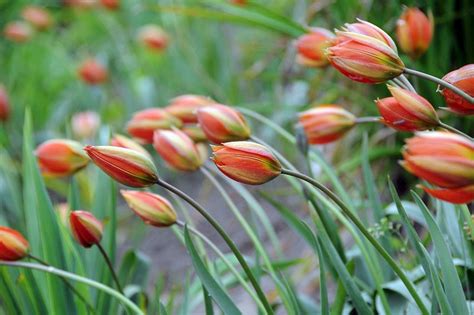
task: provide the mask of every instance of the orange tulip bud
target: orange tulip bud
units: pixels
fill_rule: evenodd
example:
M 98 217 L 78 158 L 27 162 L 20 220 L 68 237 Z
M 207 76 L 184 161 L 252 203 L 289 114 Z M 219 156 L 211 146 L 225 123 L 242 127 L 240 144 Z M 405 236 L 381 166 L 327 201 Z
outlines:
M 297 60 L 300 64 L 311 67 L 324 67 L 329 63 L 325 53 L 326 48 L 328 48 L 330 44 L 329 40 L 335 37 L 333 33 L 323 28 L 311 28 L 311 32 L 307 34 L 300 36 L 297 41 L 296 46 L 298 51 Z
M 24 20 L 28 22 L 32 25 L 39 30 L 45 30 L 49 28 L 52 24 L 52 20 L 50 15 L 48 11 L 41 7 L 33 5 L 28 5 L 23 9 L 21 14 Z
M 7 261 L 16 261 L 21 259 L 27 256 L 29 248 L 29 244 L 21 234 L 17 231 L 4 226 L 0 226 L 0 260 Z
M 416 59 L 423 55 L 429 47 L 433 36 L 434 24 L 433 17 L 431 11 L 427 17 L 421 10 L 413 7 L 411 8 L 405 8 L 397 22 L 396 33 L 398 42 L 402 51 L 409 55 L 412 59 Z
M 69 218 L 71 231 L 76 241 L 83 247 L 88 248 L 94 245 L 99 244 L 102 238 L 103 230 L 103 225 L 92 213 L 85 211 L 80 210 L 76 210 L 71 212 Z
M 175 129 L 173 130 L 159 130 L 155 131 L 153 145 L 156 150 L 169 166 L 175 169 L 183 171 L 195 171 L 202 165 L 202 161 L 195 145 L 191 138 L 190 138 L 182 131 Z
M 326 50 L 329 61 L 336 69 L 349 78 L 355 81 L 372 84 L 381 83 L 396 77 L 403 73 L 405 67 L 394 48 L 388 45 L 386 42 L 374 37 L 358 33 L 345 31 L 336 31 L 336 37 L 333 41 L 333 45 Z
M 65 0 L 65 4 L 71 7 L 79 9 L 89 9 L 94 8 L 97 4 L 97 0 Z
M 437 198 L 455 203 L 463 203 L 471 201 L 474 199 L 472 186 L 474 185 L 474 143 L 471 141 L 461 136 L 446 132 L 420 132 L 414 137 L 407 140 L 403 153 L 404 160 L 400 163 L 406 170 L 434 185 L 438 186 L 442 189 L 435 189 L 423 188 L 430 194 Z
M 389 89 L 393 97 L 376 100 L 376 104 L 382 117 L 383 117 L 382 122 L 394 129 L 402 131 L 420 131 L 433 128 L 439 126 L 440 122 L 437 114 L 434 108 L 426 99 L 415 93 L 404 89 L 392 86 L 388 86 Z
M 0 121 L 7 121 L 10 115 L 10 105 L 7 93 L 4 86 L 0 84 Z
M 171 100 L 171 103 L 164 109 L 169 113 L 174 116 L 178 118 L 184 123 L 197 123 L 196 111 L 198 108 L 215 103 L 212 99 L 203 96 L 197 95 L 181 95 Z
M 158 179 L 156 167 L 148 157 L 134 150 L 111 146 L 86 146 L 84 149 L 95 164 L 115 180 L 127 186 L 134 187 L 145 187 L 150 186 L 156 183 Z
M 196 143 L 196 147 L 200 157 L 201 163 L 203 164 L 208 160 L 209 156 L 209 147 L 207 144 L 203 143 Z
M 443 79 L 449 83 L 459 88 L 468 94 L 474 97 L 474 64 L 469 64 L 451 72 L 444 76 Z M 442 93 L 448 106 L 449 106 L 450 110 L 456 113 L 464 115 L 474 115 L 474 105 L 470 103 L 465 99 L 452 91 L 452 90 L 445 88 L 442 89 Z
M 257 185 L 265 183 L 280 175 L 282 168 L 278 160 L 267 147 L 261 145 L 256 143 L 245 141 L 237 141 L 233 142 L 228 142 L 221 145 L 212 146 L 213 154 L 212 159 L 221 172 L 233 179 L 244 184 Z
M 72 131 L 74 135 L 78 138 L 83 139 L 91 138 L 95 135 L 97 131 L 100 126 L 100 116 L 96 112 L 90 111 L 86 111 L 84 112 L 80 112 L 73 115 L 71 121 Z
M 138 38 L 140 42 L 141 42 L 148 48 L 152 51 L 161 52 L 167 47 L 169 42 L 169 38 L 167 34 L 161 27 L 151 24 L 141 27 L 138 33 Z
M 202 142 L 206 142 L 207 138 L 204 132 L 200 126 L 195 124 L 184 124 L 180 131 L 182 131 L 187 135 L 196 143 Z
M 151 108 L 135 113 L 134 115 L 127 125 L 127 129 L 128 133 L 134 137 L 138 138 L 142 140 L 147 143 L 153 143 L 153 134 L 155 130 L 160 129 L 169 129 L 174 126 L 175 127 L 181 127 L 182 123 L 181 121 L 164 110 L 159 108 Z
M 128 205 L 145 223 L 157 227 L 167 227 L 176 223 L 177 217 L 176 213 L 171 203 L 166 199 L 156 194 L 146 192 L 127 190 L 121 190 L 121 193 Z
M 26 23 L 21 21 L 13 21 L 15 22 L 10 22 L 5 26 L 4 31 L 4 36 L 8 39 L 15 42 L 20 43 L 28 41 L 32 36 L 32 30 L 30 26 Z
M 247 4 L 247 1 L 245 0 L 230 0 L 231 3 L 237 5 L 243 6 Z
M 209 140 L 217 144 L 225 142 L 241 140 L 245 140 L 249 138 L 251 133 L 249 125 L 241 113 L 231 107 L 219 104 L 216 104 L 204 107 L 197 110 L 198 121 L 203 131 Z
M 111 145 L 113 146 L 125 148 L 129 149 L 134 150 L 146 156 L 151 160 L 152 159 L 150 155 L 146 149 L 138 143 L 135 141 L 125 136 L 116 134 L 111 140 Z
M 105 8 L 109 10 L 115 10 L 119 9 L 120 5 L 120 0 L 101 0 L 101 5 Z
M 352 24 L 346 23 L 342 29 L 347 32 L 355 33 L 365 35 L 381 41 L 393 49 L 393 51 L 397 52 L 397 48 L 392 38 L 384 31 L 382 29 L 371 23 L 360 19 L 359 18 L 357 23 L 350 23 Z
M 101 64 L 94 59 L 90 58 L 83 62 L 78 69 L 78 73 L 81 79 L 86 83 L 92 85 L 100 84 L 106 81 L 108 76 L 107 71 Z
M 83 168 L 88 164 L 89 160 L 87 156 L 82 150 L 82 146 L 79 142 L 61 139 L 53 139 L 45 142 L 38 146 L 35 151 L 35 154 L 38 160 L 39 167 L 43 175 L 47 177 L 61 177 L 71 175 Z
M 348 111 L 337 105 L 323 105 L 308 110 L 299 114 L 299 122 L 305 132 L 307 139 L 310 144 L 325 144 L 339 139 L 355 125 L 356 121 L 356 117 Z

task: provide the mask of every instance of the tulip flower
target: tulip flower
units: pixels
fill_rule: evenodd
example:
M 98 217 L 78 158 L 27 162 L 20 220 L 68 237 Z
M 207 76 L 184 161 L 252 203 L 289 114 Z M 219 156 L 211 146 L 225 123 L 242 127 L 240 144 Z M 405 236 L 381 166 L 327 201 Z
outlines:
M 427 17 L 422 11 L 417 8 L 412 7 L 410 8 L 406 7 L 397 22 L 396 33 L 398 42 L 402 51 L 409 55 L 412 59 L 416 59 L 423 55 L 429 47 L 433 36 L 434 26 L 433 15 L 430 13 Z
M 307 139 L 310 144 L 325 144 L 337 140 L 346 134 L 356 123 L 356 117 L 348 111 L 337 105 L 321 105 L 323 106 L 316 107 L 299 114 L 299 123 L 303 128 Z
M 432 105 L 423 97 L 413 92 L 400 88 L 392 86 L 388 86 L 389 89 L 393 97 L 384 98 L 376 101 L 376 104 L 382 117 L 382 122 L 394 129 L 401 131 L 420 131 L 434 128 L 440 125 L 440 121 L 436 112 Z
M 171 129 L 173 126 L 178 128 L 181 127 L 182 123 L 179 119 L 173 116 L 164 110 L 159 108 L 151 108 L 135 113 L 134 115 L 127 125 L 127 129 L 128 133 L 134 137 L 142 140 L 146 143 L 153 143 L 153 134 L 155 130 L 160 129 Z
M 357 23 L 346 23 L 342 29 L 347 32 L 355 33 L 368 36 L 381 41 L 393 49 L 393 51 L 397 52 L 397 48 L 392 38 L 384 31 L 382 29 L 371 23 L 360 19 L 359 18 Z
M 197 95 L 181 95 L 171 100 L 171 103 L 164 109 L 169 113 L 179 119 L 184 123 L 197 123 L 196 111 L 198 108 L 206 106 L 215 103 L 212 99 L 203 96 Z
M 45 30 L 49 28 L 52 24 L 52 20 L 50 15 L 48 11 L 41 7 L 33 5 L 28 5 L 22 10 L 21 14 L 24 20 L 28 22 L 32 25 L 39 30 Z
M 47 177 L 61 177 L 71 175 L 83 168 L 88 164 L 89 160 L 87 156 L 82 150 L 82 146 L 79 142 L 62 139 L 52 139 L 41 144 L 36 148 L 35 153 L 38 160 L 39 167 L 43 175 Z
M 120 5 L 120 0 L 100 0 L 102 6 L 107 9 L 110 10 L 115 10 L 119 9 Z
M 195 171 L 201 166 L 203 161 L 201 159 L 198 151 L 193 141 L 182 131 L 175 129 L 173 130 L 159 130 L 155 131 L 153 145 L 156 150 L 159 154 L 171 168 L 183 171 Z
M 152 161 L 145 155 L 131 149 L 109 146 L 86 146 L 84 149 L 95 164 L 111 177 L 117 181 L 127 186 L 134 187 L 145 187 L 150 186 L 156 183 L 158 179 L 156 168 Z
M 230 178 L 242 183 L 252 185 L 257 185 L 265 183 L 280 175 L 282 168 L 278 160 L 267 147 L 256 143 L 245 141 L 237 141 L 233 142 L 228 142 L 221 145 L 212 146 L 213 154 L 212 159 L 220 171 Z
M 7 227 L 0 226 L 0 260 L 7 261 L 16 261 L 21 259 L 28 255 L 29 244 L 21 234 L 17 231 Z
M 469 64 L 451 72 L 444 76 L 442 79 L 462 90 L 468 94 L 474 97 L 474 64 Z M 456 113 L 463 115 L 474 115 L 474 104 L 470 103 L 465 99 L 452 91 L 452 90 L 446 88 L 442 89 L 442 93 L 448 106 L 450 110 Z
M 10 105 L 7 93 L 4 86 L 0 84 L 0 121 L 7 121 L 10 115 Z
M 106 81 L 108 76 L 106 68 L 99 63 L 99 62 L 91 58 L 86 60 L 82 63 L 78 69 L 78 73 L 81 79 L 86 83 L 91 85 L 95 85 L 100 84 Z
M 437 187 L 435 188 L 422 187 L 427 193 L 439 199 L 454 203 L 467 203 L 474 200 L 474 143 L 464 137 L 452 133 L 444 132 L 420 132 L 414 137 L 406 140 L 406 145 L 403 151 L 404 160 L 400 163 L 407 171 Z
M 203 143 L 196 143 L 196 147 L 202 164 L 203 164 L 208 160 L 209 156 L 209 147 L 207 144 Z
M 207 138 L 204 132 L 200 126 L 195 124 L 184 124 L 181 129 L 181 131 L 185 133 L 187 135 L 196 143 L 202 142 L 206 142 Z
M 336 37 L 333 41 L 333 45 L 326 50 L 329 61 L 336 69 L 349 78 L 355 81 L 372 84 L 385 82 L 402 74 L 405 67 L 395 49 L 380 39 L 370 36 L 358 33 L 346 31 L 336 31 Z
M 90 9 L 96 6 L 97 2 L 97 0 L 65 0 L 65 4 L 71 7 L 81 9 Z
M 129 149 L 134 150 L 146 156 L 151 160 L 152 159 L 150 155 L 146 149 L 138 143 L 135 141 L 125 136 L 116 134 L 112 137 L 111 141 L 111 145 L 113 146 L 125 148 Z
M 30 26 L 26 23 L 21 21 L 13 21 L 15 22 L 11 22 L 7 23 L 5 27 L 3 32 L 5 37 L 10 40 L 18 43 L 22 43 L 28 41 L 32 36 L 32 30 Z
M 71 125 L 73 134 L 78 138 L 83 139 L 92 138 L 95 134 L 100 126 L 100 117 L 97 112 L 91 111 L 87 111 L 83 112 L 80 112 L 73 115 L 71 121 Z
M 328 48 L 330 43 L 329 40 L 335 37 L 333 33 L 323 28 L 311 28 L 311 32 L 303 35 L 298 38 L 296 45 L 298 51 L 297 60 L 300 64 L 311 67 L 324 67 L 329 63 L 327 58 L 325 54 L 325 49 Z
M 157 227 L 167 227 L 176 223 L 177 217 L 176 213 L 171 203 L 166 199 L 156 194 L 148 192 L 125 190 L 121 190 L 121 193 L 128 205 L 145 223 Z
M 99 244 L 102 238 L 103 232 L 103 226 L 102 222 L 97 219 L 92 213 L 85 211 L 80 210 L 76 210 L 71 212 L 69 218 L 71 231 L 76 241 L 82 246 L 86 248 Z
M 250 127 L 241 113 L 231 107 L 219 104 L 216 104 L 204 107 L 197 110 L 197 115 L 199 124 L 209 140 L 217 144 L 224 142 L 243 140 L 247 140 L 251 135 Z
M 156 25 L 151 24 L 141 27 L 138 33 L 138 38 L 140 42 L 152 51 L 161 52 L 167 47 L 169 42 L 169 38 L 166 32 L 160 27 Z

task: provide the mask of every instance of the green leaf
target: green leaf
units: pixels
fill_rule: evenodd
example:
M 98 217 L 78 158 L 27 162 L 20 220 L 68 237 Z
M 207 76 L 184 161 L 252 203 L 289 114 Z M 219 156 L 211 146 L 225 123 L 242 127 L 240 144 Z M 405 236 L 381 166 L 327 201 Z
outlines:
M 205 266 L 198 254 L 191 239 L 188 229 L 185 227 L 184 231 L 185 243 L 189 253 L 195 270 L 200 279 L 212 298 L 225 314 L 232 315 L 240 315 L 241 313 L 224 290 L 222 289 L 205 267 Z

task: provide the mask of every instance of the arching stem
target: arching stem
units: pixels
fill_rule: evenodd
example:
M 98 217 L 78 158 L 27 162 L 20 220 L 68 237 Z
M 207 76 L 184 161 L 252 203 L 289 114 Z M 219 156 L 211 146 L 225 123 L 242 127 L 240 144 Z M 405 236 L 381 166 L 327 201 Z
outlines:
M 115 271 L 112 263 L 108 255 L 100 243 L 97 243 L 97 246 L 99 250 L 104 258 L 109 269 L 111 273 L 116 286 L 119 291 L 123 294 L 123 291 L 121 286 L 117 275 Z

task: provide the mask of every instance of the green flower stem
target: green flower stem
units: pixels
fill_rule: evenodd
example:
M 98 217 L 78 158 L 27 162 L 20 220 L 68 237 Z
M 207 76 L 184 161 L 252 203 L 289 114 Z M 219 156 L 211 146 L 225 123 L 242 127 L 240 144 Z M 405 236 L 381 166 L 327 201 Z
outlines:
M 466 93 L 462 90 L 451 84 L 446 81 L 425 73 L 411 69 L 407 68 L 403 71 L 407 74 L 413 75 L 424 79 L 429 80 L 438 84 L 453 91 L 455 93 L 467 100 L 469 103 L 474 104 L 474 97 L 472 97 Z
M 455 133 L 464 137 L 470 140 L 470 141 L 474 141 L 474 138 L 471 137 L 459 130 L 449 125 L 442 122 L 441 123 L 440 121 L 439 126 L 451 132 Z
M 410 293 L 418 306 L 422 314 L 426 315 L 430 314 L 413 285 L 402 270 L 389 254 L 370 233 L 354 213 L 352 213 L 343 201 L 329 189 L 317 181 L 303 174 L 282 168 L 282 174 L 289 175 L 298 178 L 311 184 L 320 190 L 336 203 L 344 213 L 357 227 L 361 232 L 391 267 L 405 285 L 407 289 Z
M 267 314 L 273 314 L 273 311 L 260 286 L 247 263 L 244 258 L 235 244 L 225 231 L 215 219 L 198 203 L 184 192 L 162 180 L 158 178 L 157 185 L 158 185 L 172 192 L 180 197 L 187 202 L 199 212 L 214 228 L 221 236 L 234 254 L 242 267 L 248 278 L 252 284 L 257 294 L 265 307 Z
M 223 262 L 239 281 L 244 289 L 246 290 L 256 303 L 260 310 L 265 311 L 265 309 L 262 303 L 257 296 L 250 286 L 246 283 L 245 279 L 241 276 L 239 272 L 232 264 L 229 260 L 212 241 L 203 234 L 198 230 L 182 221 L 177 220 L 175 224 L 183 228 L 186 225 L 189 231 L 200 239 L 204 242 L 220 257 Z
M 111 261 L 106 252 L 100 243 L 97 243 L 97 246 L 99 250 L 104 258 L 109 269 L 111 273 L 118 290 L 119 290 L 119 292 L 123 294 L 123 291 L 119 281 L 118 278 L 117 274 L 115 273 L 113 265 Z
M 61 277 L 61 279 L 68 288 L 83 302 L 91 313 L 95 314 L 95 312 L 94 308 L 86 299 L 81 293 L 77 291 L 75 287 L 67 280 L 65 278 Z M 30 254 L 27 257 L 45 266 L 50 267 L 52 266 L 45 261 L 41 259 Z
M 399 76 L 399 80 L 406 86 L 406 89 L 410 90 L 412 92 L 416 93 L 416 91 L 415 89 L 408 79 L 407 79 L 403 74 Z
M 144 315 L 144 313 L 129 299 L 119 292 L 101 283 L 95 281 L 51 266 L 46 266 L 39 264 L 34 263 L 18 262 L 0 261 L 0 265 L 14 267 L 24 268 L 42 271 L 45 272 L 56 275 L 63 278 L 83 283 L 90 286 L 98 289 L 105 292 L 119 300 L 126 306 L 135 314 Z
M 381 121 L 381 117 L 357 117 L 355 121 L 356 124 L 365 123 L 380 123 Z

